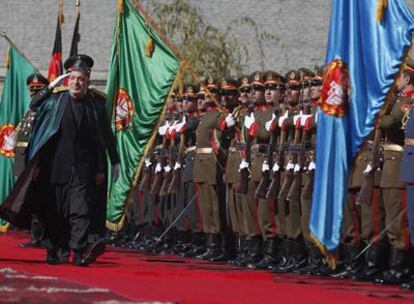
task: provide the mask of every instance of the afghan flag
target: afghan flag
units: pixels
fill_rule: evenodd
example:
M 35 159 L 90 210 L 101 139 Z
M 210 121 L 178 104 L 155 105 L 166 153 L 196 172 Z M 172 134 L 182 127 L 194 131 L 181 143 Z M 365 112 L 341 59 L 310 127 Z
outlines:
M 61 26 L 64 22 L 63 7 L 63 3 L 61 0 L 59 3 L 58 10 L 57 23 L 55 37 L 54 45 L 51 58 L 49 63 L 48 78 L 49 82 L 51 82 L 63 73 L 62 56 L 62 45 Z
M 373 131 L 376 117 L 383 105 L 410 47 L 414 25 L 414 17 L 403 0 L 333 0 L 325 72 L 320 103 L 317 132 L 315 182 L 310 222 L 310 229 L 316 244 L 329 259 L 331 266 L 335 267 L 336 255 L 340 240 L 344 205 L 348 190 L 348 174 L 354 159 L 368 135 Z
M 3 202 L 13 187 L 15 180 L 13 172 L 15 142 L 16 138 L 15 129 L 29 107 L 30 99 L 29 92 L 26 86 L 26 81 L 28 76 L 34 73 L 38 73 L 38 71 L 17 49 L 10 41 L 6 62 L 7 70 L 5 77 L 3 90 L 0 103 L 0 202 Z M 6 223 L 0 219 L 0 231 L 5 228 Z
M 69 57 L 71 57 L 78 54 L 78 44 L 80 40 L 79 26 L 80 22 L 80 3 L 77 3 L 77 15 L 75 24 L 74 31 L 72 38 L 71 47 Z
M 118 151 L 121 159 L 121 176 L 115 184 L 109 177 L 108 194 L 107 225 L 110 230 L 119 230 L 124 222 L 126 205 L 132 194 L 131 189 L 136 185 L 139 174 L 143 164 L 144 157 L 153 143 L 157 130 L 165 111 L 165 103 L 175 83 L 181 65 L 177 53 L 166 39 L 155 28 L 152 21 L 146 14 L 140 4 L 134 0 L 119 0 L 113 40 L 113 46 L 107 86 L 108 109 L 111 114 L 112 127 L 115 132 Z

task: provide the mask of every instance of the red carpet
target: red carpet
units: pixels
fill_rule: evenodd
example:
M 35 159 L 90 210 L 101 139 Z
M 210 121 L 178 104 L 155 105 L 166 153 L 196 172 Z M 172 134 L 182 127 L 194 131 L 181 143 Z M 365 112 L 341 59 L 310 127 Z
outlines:
M 37 249 L 21 249 L 17 244 L 27 239 L 27 234 L 12 232 L 5 236 L 0 236 L 0 269 L 9 268 L 20 273 L 56 277 L 70 284 L 76 284 L 85 288 L 94 288 L 107 289 L 117 296 L 117 303 L 128 301 L 154 301 L 184 303 L 317 303 L 353 304 L 362 303 L 370 304 L 381 303 L 414 303 L 414 292 L 403 291 L 396 287 L 381 286 L 370 284 L 355 283 L 350 281 L 288 275 L 276 275 L 265 272 L 255 272 L 224 265 L 200 262 L 189 259 L 182 259 L 171 256 L 159 256 L 140 254 L 129 250 L 111 249 L 96 263 L 87 268 L 74 267 L 70 265 L 49 266 L 44 261 L 44 251 Z M 0 277 L 0 303 L 4 303 L 2 293 L 6 291 L 4 278 Z M 61 303 L 50 293 L 49 301 L 55 303 Z M 39 301 L 34 298 L 29 302 L 46 303 L 46 300 Z M 110 303 L 99 299 L 95 298 L 96 303 Z M 85 297 L 83 303 L 89 302 Z

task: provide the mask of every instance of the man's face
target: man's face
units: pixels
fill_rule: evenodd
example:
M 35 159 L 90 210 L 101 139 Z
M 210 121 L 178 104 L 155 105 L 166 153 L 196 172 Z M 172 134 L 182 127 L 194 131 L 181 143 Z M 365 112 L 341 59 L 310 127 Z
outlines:
M 311 90 L 310 94 L 310 98 L 313 100 L 315 100 L 319 99 L 319 98 L 321 94 L 321 85 L 313 85 L 310 90 Z
M 236 106 L 237 106 L 239 97 L 238 91 L 222 91 L 220 95 L 221 103 L 222 106 L 233 108 Z
M 264 88 L 258 87 L 253 87 L 251 92 L 251 96 L 253 103 L 258 104 L 260 104 L 264 102 Z
M 396 86 L 398 91 L 400 91 L 404 89 L 409 83 L 410 81 L 410 77 L 404 73 L 400 73 L 400 74 L 396 81 Z
M 238 91 L 240 92 L 239 99 L 240 103 L 245 106 L 247 105 L 249 101 L 249 97 L 250 91 L 249 89 L 245 89 Z
M 278 92 L 278 90 L 273 86 L 267 86 L 265 90 L 265 100 L 268 105 L 273 105 L 276 99 Z
M 185 98 L 183 102 L 183 105 L 185 112 L 189 113 L 193 112 L 197 110 L 197 103 L 195 98 Z
M 310 99 L 310 94 L 311 90 L 309 86 L 310 85 L 305 85 L 302 89 L 302 97 L 304 101 L 309 101 Z
M 297 104 L 299 101 L 299 88 L 295 87 L 292 87 L 288 90 L 287 95 L 287 99 L 289 104 L 293 106 Z
M 68 84 L 69 88 L 69 92 L 72 97 L 76 99 L 79 99 L 83 97 L 86 93 L 89 85 L 89 79 L 88 75 L 84 72 L 74 71 L 72 71 L 69 76 L 69 80 Z

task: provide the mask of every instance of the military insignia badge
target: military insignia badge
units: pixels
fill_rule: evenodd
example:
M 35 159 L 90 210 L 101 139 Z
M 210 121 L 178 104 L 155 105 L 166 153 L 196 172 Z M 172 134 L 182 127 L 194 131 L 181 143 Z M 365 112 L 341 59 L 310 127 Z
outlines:
M 349 71 L 347 66 L 341 59 L 336 59 L 327 65 L 325 77 L 322 86 L 321 97 L 318 104 L 322 111 L 328 115 L 336 117 L 344 117 L 348 108 L 350 91 L 350 84 Z
M 14 150 L 16 142 L 16 136 L 14 133 L 15 126 L 12 124 L 5 124 L 1 126 L 0 127 L 0 154 L 6 157 L 14 157 Z
M 128 94 L 126 89 L 119 88 L 117 94 L 116 104 L 115 111 L 115 128 L 117 132 L 127 129 L 131 127 L 131 122 L 134 112 L 133 104 Z

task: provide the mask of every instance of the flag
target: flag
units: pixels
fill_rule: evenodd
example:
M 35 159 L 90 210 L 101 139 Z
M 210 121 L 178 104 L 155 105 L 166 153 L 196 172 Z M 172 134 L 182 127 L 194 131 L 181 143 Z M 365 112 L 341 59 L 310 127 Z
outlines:
M 178 56 L 171 45 L 157 30 L 138 2 L 134 0 L 119 0 L 113 40 L 113 45 L 107 85 L 108 108 L 115 133 L 118 151 L 121 159 L 121 176 L 115 184 L 109 178 L 108 191 L 107 227 L 113 230 L 119 230 L 122 226 L 124 218 L 125 205 L 128 201 L 132 187 L 136 184 L 139 173 L 143 163 L 143 156 L 149 148 L 154 138 L 165 109 L 165 102 L 172 91 L 181 64 Z
M 402 0 L 333 0 L 332 6 L 325 72 L 318 116 L 315 179 L 310 222 L 310 229 L 316 245 L 321 249 L 334 267 L 335 257 L 340 240 L 340 232 L 343 215 L 343 206 L 347 195 L 348 173 L 354 159 L 364 141 L 373 130 L 375 118 L 382 106 L 411 44 L 412 32 L 414 28 L 414 17 Z
M 63 73 L 62 58 L 62 47 L 61 26 L 64 22 L 63 9 L 63 4 L 62 0 L 59 3 L 58 10 L 57 23 L 55 37 L 54 45 L 51 58 L 49 64 L 48 77 L 49 83 L 55 79 Z
M 0 104 L 0 202 L 3 202 L 13 187 L 15 180 L 13 172 L 15 139 L 16 139 L 15 129 L 17 125 L 23 117 L 29 106 L 30 100 L 29 92 L 26 86 L 26 81 L 28 76 L 38 71 L 17 49 L 12 43 L 10 43 L 6 62 L 7 70 L 4 81 Z M 6 223 L 0 219 L 0 230 Z
M 74 31 L 72 39 L 70 52 L 69 57 L 73 56 L 78 54 L 78 44 L 80 40 L 79 26 L 80 20 L 80 5 L 78 1 L 77 6 L 77 15 L 75 24 Z

